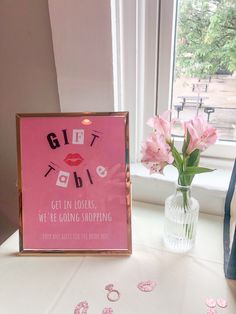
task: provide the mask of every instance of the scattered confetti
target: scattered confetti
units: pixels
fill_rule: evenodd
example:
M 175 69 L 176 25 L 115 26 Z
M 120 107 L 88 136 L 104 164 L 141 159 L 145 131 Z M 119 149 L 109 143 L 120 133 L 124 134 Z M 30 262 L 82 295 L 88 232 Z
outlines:
M 88 308 L 89 308 L 88 303 L 87 301 L 83 301 L 79 303 L 78 303 L 74 311 L 74 314 L 87 314 Z
M 227 301 L 226 300 L 222 298 L 218 298 L 217 301 L 217 305 L 222 308 L 226 308 L 227 306 Z
M 207 298 L 206 301 L 206 305 L 211 308 L 215 308 L 216 306 L 216 301 L 212 298 Z
M 113 314 L 113 309 L 109 307 L 110 308 L 104 308 L 102 314 Z
M 155 287 L 156 286 L 156 282 L 154 281 L 148 280 L 150 281 L 143 281 L 141 282 L 137 285 L 138 289 L 139 289 L 144 292 L 151 292 Z
M 112 291 L 114 286 L 113 284 L 108 284 L 105 286 L 105 290 Z
M 217 310 L 214 308 L 208 308 L 207 310 L 207 314 L 217 314 Z

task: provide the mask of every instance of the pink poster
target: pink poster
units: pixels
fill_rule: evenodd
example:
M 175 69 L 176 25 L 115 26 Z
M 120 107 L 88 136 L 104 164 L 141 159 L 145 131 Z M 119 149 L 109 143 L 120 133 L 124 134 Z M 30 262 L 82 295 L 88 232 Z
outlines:
M 82 114 L 43 114 L 37 115 L 23 114 L 17 115 L 18 139 L 19 186 L 20 198 L 20 253 L 47 252 L 63 252 L 94 253 L 98 252 L 127 254 L 131 254 L 130 199 L 129 155 L 128 136 L 128 113 L 86 113 Z

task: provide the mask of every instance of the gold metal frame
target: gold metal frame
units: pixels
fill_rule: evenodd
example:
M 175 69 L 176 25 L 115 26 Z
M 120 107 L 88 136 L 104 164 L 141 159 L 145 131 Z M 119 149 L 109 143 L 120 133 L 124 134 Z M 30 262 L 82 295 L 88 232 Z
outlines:
M 82 112 L 80 113 L 40 113 L 34 114 L 28 113 L 16 114 L 16 122 L 17 144 L 17 153 L 18 175 L 18 190 L 19 212 L 19 255 L 48 255 L 46 254 L 55 255 L 130 255 L 132 252 L 132 242 L 131 219 L 131 185 L 130 176 L 129 153 L 129 112 Z M 124 130 L 125 142 L 125 148 L 126 176 L 126 197 L 127 219 L 127 232 L 128 244 L 127 249 L 97 249 L 93 250 L 89 249 L 59 249 L 25 249 L 23 243 L 24 234 L 23 217 L 22 192 L 22 182 L 21 159 L 21 150 L 20 127 L 20 123 L 21 119 L 29 117 L 33 118 L 44 117 L 80 117 L 83 116 L 110 116 L 125 117 L 125 126 Z

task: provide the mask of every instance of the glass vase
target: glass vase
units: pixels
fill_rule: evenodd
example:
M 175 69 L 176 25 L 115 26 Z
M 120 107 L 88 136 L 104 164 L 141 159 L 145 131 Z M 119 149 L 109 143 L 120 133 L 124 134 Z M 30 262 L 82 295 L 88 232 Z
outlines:
M 191 186 L 186 186 L 176 185 L 176 189 L 175 193 L 167 198 L 165 202 L 165 212 L 164 235 L 164 240 L 165 246 L 169 249 L 173 251 L 180 252 L 185 252 L 190 250 L 193 246 L 195 242 L 197 225 L 199 212 L 199 204 L 197 200 L 191 196 Z

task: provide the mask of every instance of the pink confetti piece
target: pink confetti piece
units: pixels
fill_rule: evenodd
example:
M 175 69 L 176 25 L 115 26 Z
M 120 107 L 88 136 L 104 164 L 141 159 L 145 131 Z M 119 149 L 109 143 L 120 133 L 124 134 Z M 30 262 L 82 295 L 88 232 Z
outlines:
M 110 308 L 104 308 L 102 314 L 113 314 L 113 309 L 109 307 Z
M 137 285 L 138 289 L 139 289 L 144 292 L 150 292 L 155 288 L 156 284 L 156 282 L 154 281 L 149 280 L 147 281 L 143 281 L 137 284 L 139 285 Z
M 212 298 L 207 298 L 206 301 L 206 305 L 211 308 L 215 308 L 216 306 L 216 301 Z
M 74 311 L 74 314 L 87 314 L 88 308 L 89 308 L 88 303 L 87 301 L 80 301 L 82 302 L 78 303 Z
M 217 301 L 217 305 L 222 308 L 226 308 L 227 306 L 228 305 L 226 300 L 222 298 L 218 298 Z
M 108 284 L 105 286 L 105 290 L 112 291 L 114 286 L 113 284 Z
M 112 302 L 115 302 L 119 300 L 120 298 L 120 292 L 116 289 L 114 289 L 114 285 L 112 284 L 108 284 L 104 287 L 106 288 L 104 289 L 108 291 L 107 295 L 107 299 Z
M 207 310 L 207 314 L 217 314 L 217 310 L 214 308 L 208 308 Z

